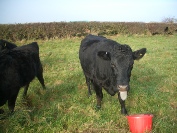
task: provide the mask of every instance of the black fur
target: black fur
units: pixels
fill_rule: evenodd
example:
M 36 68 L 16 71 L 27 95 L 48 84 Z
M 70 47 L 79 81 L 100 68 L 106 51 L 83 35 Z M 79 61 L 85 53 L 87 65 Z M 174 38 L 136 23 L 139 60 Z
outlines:
M 16 99 L 19 91 L 21 87 L 25 86 L 24 95 L 24 97 L 27 93 L 28 87 L 30 83 L 35 77 L 36 76 L 44 88 L 45 88 L 43 76 L 43 70 L 42 65 L 40 61 L 39 54 L 39 48 L 37 43 L 33 41 L 33 43 L 19 47 L 14 48 L 10 50 L 4 50 L 0 52 L 0 106 L 4 105 L 8 100 L 8 106 L 10 111 L 13 112 L 14 110 Z
M 9 50 L 14 48 L 17 47 L 16 44 L 9 42 L 5 40 L 1 39 L 0 42 L 0 51 L 4 50 L 5 49 L 9 49 Z
M 120 44 L 112 40 L 100 36 L 88 35 L 81 42 L 81 44 L 79 52 L 79 57 L 82 68 L 85 76 L 89 94 L 91 95 L 90 85 L 92 84 L 97 96 L 97 106 L 101 108 L 101 102 L 103 97 L 102 88 L 102 87 L 112 96 L 118 93 L 119 99 L 119 101 L 121 105 L 121 111 L 123 114 L 127 114 L 127 112 L 125 108 L 125 101 L 122 100 L 119 95 L 119 91 L 127 91 L 130 89 L 129 84 L 131 73 L 132 67 L 133 69 L 134 60 L 142 58 L 146 52 L 146 48 L 141 49 L 137 51 L 133 52 L 130 46 Z M 128 86 L 125 88 L 120 88 L 117 86 Z

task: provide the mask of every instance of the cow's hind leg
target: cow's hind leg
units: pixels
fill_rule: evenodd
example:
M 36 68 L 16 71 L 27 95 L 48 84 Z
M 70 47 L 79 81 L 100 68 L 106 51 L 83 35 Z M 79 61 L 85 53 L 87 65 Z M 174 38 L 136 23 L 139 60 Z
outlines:
M 86 82 L 88 89 L 88 96 L 91 96 L 92 95 L 91 88 L 91 80 L 87 77 L 85 75 L 86 81 Z
M 45 88 L 46 90 L 46 88 L 44 83 L 43 72 L 42 64 L 40 64 L 37 75 L 36 75 L 44 90 Z
M 118 97 L 121 107 L 121 113 L 127 115 L 127 111 L 125 107 L 125 100 L 122 100 L 120 96 L 120 92 L 118 92 Z
M 20 88 L 14 88 L 14 90 L 11 94 L 10 98 L 8 100 L 8 107 L 11 112 L 13 112 L 14 111 L 16 99 Z
M 24 89 L 23 97 L 26 97 L 29 85 L 30 84 L 27 84 Z
M 94 83 L 93 82 L 93 86 L 96 93 L 97 103 L 97 107 L 96 105 L 97 109 L 100 109 L 101 107 L 101 103 L 103 98 L 102 87 L 101 87 L 98 85 Z

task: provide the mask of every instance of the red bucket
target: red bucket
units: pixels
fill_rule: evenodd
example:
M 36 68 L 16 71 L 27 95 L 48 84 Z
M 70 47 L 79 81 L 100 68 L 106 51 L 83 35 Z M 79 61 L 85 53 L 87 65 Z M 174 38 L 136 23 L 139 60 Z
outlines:
M 134 115 L 131 115 L 127 116 L 130 130 L 131 133 L 148 133 L 152 131 L 152 121 L 153 115 L 151 114 L 138 114 Z

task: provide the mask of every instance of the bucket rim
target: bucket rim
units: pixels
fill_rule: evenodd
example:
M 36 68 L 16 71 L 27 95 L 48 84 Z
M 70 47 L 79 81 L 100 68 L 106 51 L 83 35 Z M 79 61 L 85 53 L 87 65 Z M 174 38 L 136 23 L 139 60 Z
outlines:
M 152 119 L 153 115 L 154 114 L 134 114 L 126 116 L 128 118 L 138 118 L 151 117 Z

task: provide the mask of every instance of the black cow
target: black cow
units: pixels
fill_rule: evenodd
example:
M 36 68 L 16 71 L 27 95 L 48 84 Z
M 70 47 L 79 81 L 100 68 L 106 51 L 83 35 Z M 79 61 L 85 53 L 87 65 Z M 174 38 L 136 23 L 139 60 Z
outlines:
M 36 76 L 42 85 L 42 86 L 45 90 L 45 86 L 43 76 L 43 70 L 42 65 L 40 61 L 39 54 L 39 48 L 37 43 L 33 41 L 33 43 L 26 45 L 14 48 L 10 50 L 4 50 L 0 52 L 0 106 L 4 105 L 8 100 L 8 107 L 11 112 L 15 111 L 14 110 L 16 99 L 19 91 L 22 86 L 25 86 L 24 95 L 23 93 L 24 97 L 27 93 L 28 88 L 30 83 L 35 77 Z
M 0 40 L 0 51 L 6 49 L 12 49 L 16 47 L 17 47 L 16 44 L 8 42 L 8 41 L 1 39 Z
M 102 88 L 102 87 L 112 96 L 116 94 L 118 91 L 118 95 L 119 101 L 121 105 L 121 113 L 123 114 L 127 114 L 127 111 L 125 107 L 125 100 L 127 97 L 127 92 L 128 92 L 130 88 L 129 84 L 131 73 L 132 67 L 133 69 L 134 60 L 138 60 L 143 57 L 146 52 L 146 48 L 143 48 L 132 53 L 132 49 L 127 45 L 123 45 L 118 43 L 114 41 L 101 36 L 89 35 L 88 34 L 81 42 L 81 44 L 79 52 L 79 57 L 81 65 L 82 68 L 85 76 L 89 94 L 91 94 L 90 87 L 91 83 L 92 84 L 97 96 L 97 107 L 101 109 L 101 102 L 103 97 Z

